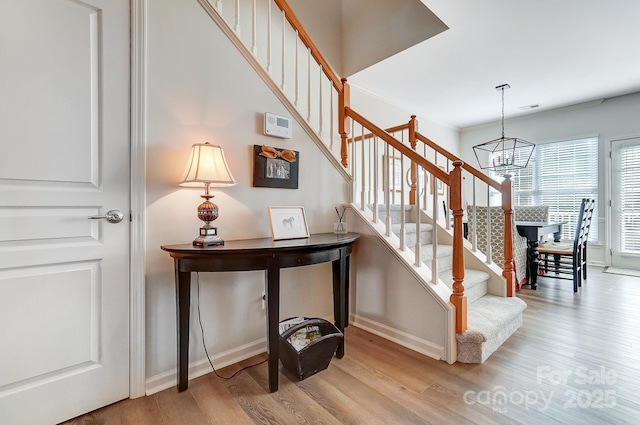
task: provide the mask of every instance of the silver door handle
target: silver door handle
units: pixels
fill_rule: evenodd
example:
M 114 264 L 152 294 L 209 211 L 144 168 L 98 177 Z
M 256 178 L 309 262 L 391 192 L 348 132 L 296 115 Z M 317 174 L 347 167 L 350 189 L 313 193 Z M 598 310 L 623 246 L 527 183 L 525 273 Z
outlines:
M 86 217 L 91 220 L 104 219 L 110 223 L 114 223 L 113 224 L 121 222 L 123 219 L 123 213 L 119 210 L 109 210 L 105 215 L 99 216 L 92 216 Z

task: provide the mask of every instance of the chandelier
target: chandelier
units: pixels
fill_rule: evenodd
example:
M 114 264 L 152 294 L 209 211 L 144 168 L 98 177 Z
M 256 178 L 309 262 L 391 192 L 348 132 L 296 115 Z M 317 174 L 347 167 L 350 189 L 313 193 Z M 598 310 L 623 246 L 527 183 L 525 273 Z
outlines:
M 498 171 L 509 169 L 521 169 L 527 166 L 535 146 L 533 143 L 517 138 L 509 137 L 505 137 L 504 124 L 504 90 L 509 89 L 510 84 L 503 84 L 496 87 L 502 94 L 502 134 L 500 138 L 474 146 L 473 149 L 481 169 L 490 169 Z

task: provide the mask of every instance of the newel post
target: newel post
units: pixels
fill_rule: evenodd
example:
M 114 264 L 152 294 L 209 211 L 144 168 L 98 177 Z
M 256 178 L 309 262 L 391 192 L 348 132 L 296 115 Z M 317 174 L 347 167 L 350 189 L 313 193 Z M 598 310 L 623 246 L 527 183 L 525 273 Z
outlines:
M 517 279 L 515 271 L 515 265 L 513 257 L 513 234 L 514 228 L 513 224 L 512 189 L 513 185 L 510 174 L 506 174 L 502 183 L 502 208 L 504 212 L 504 257 L 503 276 L 505 277 L 507 285 L 507 297 L 515 296 Z
M 345 77 L 341 79 L 343 88 L 338 94 L 338 132 L 340 133 L 341 141 L 341 162 L 345 169 L 348 165 L 348 141 L 347 141 L 349 133 L 350 120 L 347 115 L 346 108 L 350 107 L 350 88 Z
M 453 278 L 452 293 L 450 297 L 450 302 L 456 307 L 456 333 L 461 334 L 465 332 L 467 328 L 467 298 L 464 294 L 464 258 L 463 225 L 462 186 L 462 161 L 454 161 L 452 164 L 454 168 L 450 173 L 449 205 L 453 213 L 453 257 L 452 272 Z
M 412 160 L 410 170 L 410 176 L 409 205 L 416 205 L 417 189 L 417 164 Z M 417 146 L 417 139 L 416 135 L 418 123 L 416 115 L 412 115 L 410 120 L 408 124 L 408 132 L 409 140 L 411 148 L 415 151 Z

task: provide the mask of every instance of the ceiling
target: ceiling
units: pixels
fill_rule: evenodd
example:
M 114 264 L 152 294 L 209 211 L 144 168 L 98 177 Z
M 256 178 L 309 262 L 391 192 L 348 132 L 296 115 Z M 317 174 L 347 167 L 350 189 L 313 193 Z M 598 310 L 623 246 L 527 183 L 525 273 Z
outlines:
M 463 128 L 501 119 L 501 92 L 494 87 L 507 83 L 512 87 L 504 92 L 506 118 L 627 94 L 640 91 L 640 1 L 633 0 L 420 0 L 447 25 L 449 29 L 349 77 L 349 82 L 404 108 L 424 119 L 452 127 Z

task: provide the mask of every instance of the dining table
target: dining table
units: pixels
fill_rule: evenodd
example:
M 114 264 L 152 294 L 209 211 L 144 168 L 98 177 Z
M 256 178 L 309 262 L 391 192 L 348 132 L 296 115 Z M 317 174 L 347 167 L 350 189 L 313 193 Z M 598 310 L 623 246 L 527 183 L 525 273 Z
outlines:
M 557 221 L 515 221 L 516 228 L 520 236 L 527 237 L 527 258 L 526 281 L 525 285 L 530 285 L 531 289 L 537 289 L 537 282 L 539 259 L 538 247 L 540 242 L 546 239 L 549 235 L 553 234 L 553 240 L 557 242 L 561 240 L 562 226 L 567 222 Z

